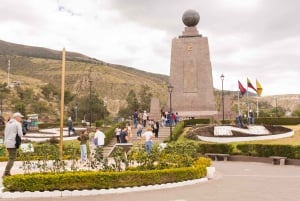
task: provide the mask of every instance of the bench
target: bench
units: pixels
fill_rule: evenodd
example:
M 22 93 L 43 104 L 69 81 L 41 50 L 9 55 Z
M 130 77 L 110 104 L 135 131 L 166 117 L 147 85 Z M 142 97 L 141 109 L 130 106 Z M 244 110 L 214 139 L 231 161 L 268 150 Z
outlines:
M 218 161 L 218 158 L 223 158 L 224 161 L 227 161 L 229 156 L 231 155 L 228 154 L 214 153 L 205 153 L 205 156 L 215 160 L 216 161 Z
M 272 160 L 272 164 L 276 165 L 277 164 L 281 165 L 285 165 L 285 160 L 286 162 L 287 157 L 275 156 L 270 156 L 270 157 Z

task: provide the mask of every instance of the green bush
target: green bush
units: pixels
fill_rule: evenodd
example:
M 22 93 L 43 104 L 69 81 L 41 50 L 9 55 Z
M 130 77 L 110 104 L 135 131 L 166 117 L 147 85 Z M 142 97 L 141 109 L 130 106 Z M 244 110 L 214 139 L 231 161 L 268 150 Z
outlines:
M 278 118 L 256 118 L 255 121 L 256 124 L 261 124 L 278 125 L 295 125 L 300 124 L 300 118 L 285 118 L 282 117 Z
M 210 119 L 190 119 L 188 120 L 184 120 L 184 127 L 191 126 L 198 124 L 208 124 L 210 123 Z
M 90 171 L 78 172 L 74 173 L 70 172 L 53 174 L 45 173 L 43 174 L 39 173 L 20 175 L 15 175 L 4 178 L 3 183 L 5 190 L 11 192 L 18 191 L 22 192 L 27 191 L 42 191 L 65 190 L 101 189 L 106 189 L 124 187 L 128 187 L 158 184 L 169 183 L 201 178 L 206 175 L 206 168 L 203 164 L 203 166 L 179 168 L 159 170 L 141 171 L 110 172 Z
M 218 143 L 212 144 L 203 144 L 199 143 L 198 146 L 198 153 L 204 154 L 207 153 L 221 153 L 232 154 L 233 150 L 233 145 L 229 144 Z
M 245 155 L 249 155 L 261 157 L 277 156 L 281 156 L 291 158 L 299 159 L 300 157 L 300 146 L 284 145 L 275 145 L 257 144 L 238 144 L 237 147 L 241 154 Z

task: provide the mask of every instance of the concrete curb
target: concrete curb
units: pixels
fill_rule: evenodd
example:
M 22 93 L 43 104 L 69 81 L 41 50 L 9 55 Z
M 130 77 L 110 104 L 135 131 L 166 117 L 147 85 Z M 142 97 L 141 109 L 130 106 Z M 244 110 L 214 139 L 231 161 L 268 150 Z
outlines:
M 135 187 L 117 188 L 112 189 L 90 190 L 80 190 L 82 191 L 77 190 L 71 191 L 67 190 L 63 191 L 53 191 L 35 192 L 31 192 L 27 191 L 23 192 L 3 192 L 3 188 L 1 189 L 0 198 L 33 198 L 54 197 L 60 197 L 75 196 L 96 195 L 110 194 L 123 193 L 154 190 L 172 188 L 190 185 L 201 183 L 208 181 L 208 178 L 199 178 L 201 179 L 190 180 L 181 182 L 162 184 Z

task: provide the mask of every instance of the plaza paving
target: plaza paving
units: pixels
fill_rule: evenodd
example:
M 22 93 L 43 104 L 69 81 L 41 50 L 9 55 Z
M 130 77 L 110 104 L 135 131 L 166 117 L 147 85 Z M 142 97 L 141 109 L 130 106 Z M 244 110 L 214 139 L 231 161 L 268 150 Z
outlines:
M 78 201 L 83 199 L 82 195 L 86 201 L 98 200 L 113 201 L 136 201 L 140 200 L 147 201 L 232 201 L 280 201 L 284 200 L 293 201 L 300 201 L 300 195 L 298 191 L 300 185 L 300 166 L 282 166 L 263 163 L 249 162 L 229 162 L 217 161 L 212 163 L 216 169 L 216 173 L 213 179 L 201 181 L 193 183 L 182 183 L 172 186 L 150 186 L 146 187 L 118 189 L 113 191 L 106 190 L 94 191 L 77 191 L 72 194 L 71 192 L 65 192 L 61 197 L 57 196 L 57 192 L 34 192 L 29 195 L 25 193 L 2 193 L 0 197 L 4 200 L 11 200 L 11 198 L 17 198 L 24 201 L 35 200 L 47 201 L 54 200 L 59 200 Z M 3 170 L 5 163 L 0 163 L 1 173 Z M 18 166 L 15 166 L 13 172 L 17 171 Z

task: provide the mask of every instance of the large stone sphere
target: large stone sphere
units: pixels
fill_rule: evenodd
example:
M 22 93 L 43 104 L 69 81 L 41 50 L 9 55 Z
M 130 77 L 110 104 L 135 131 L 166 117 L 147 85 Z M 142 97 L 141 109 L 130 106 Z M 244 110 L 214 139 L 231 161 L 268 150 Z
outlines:
M 194 10 L 190 9 L 191 10 L 186 10 L 183 15 L 182 18 L 183 23 L 187 26 L 189 27 L 193 27 L 197 25 L 200 19 L 200 16 L 198 12 Z

